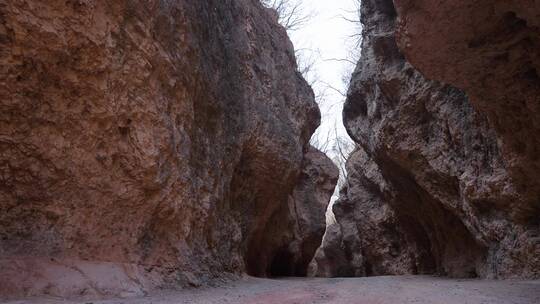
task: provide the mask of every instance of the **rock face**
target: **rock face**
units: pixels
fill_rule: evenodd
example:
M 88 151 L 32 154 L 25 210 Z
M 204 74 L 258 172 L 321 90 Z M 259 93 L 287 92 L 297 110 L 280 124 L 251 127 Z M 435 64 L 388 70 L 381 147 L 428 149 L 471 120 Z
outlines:
M 471 6 L 455 1 L 447 1 L 442 5 L 433 1 L 411 4 L 415 1 L 396 1 L 399 15 L 397 36 L 399 45 L 410 62 L 429 78 L 450 84 L 465 91 L 474 107 L 489 119 L 490 126 L 496 131 L 505 167 L 512 181 L 512 187 L 506 191 L 512 197 L 503 203 L 513 220 L 523 223 L 540 222 L 540 139 L 537 135 L 540 130 L 540 1 L 535 0 L 515 1 L 477 1 Z M 448 16 L 444 22 L 432 24 L 434 20 L 442 16 Z M 437 52 L 430 51 L 437 48 Z
M 310 263 L 308 270 L 308 276 L 313 277 L 351 277 L 355 276 L 355 271 L 359 269 L 353 265 L 352 260 L 350 256 L 351 252 L 349 251 L 349 256 L 346 255 L 343 243 L 343 237 L 340 224 L 336 222 L 335 218 L 331 218 L 327 224 L 325 233 L 320 246 L 317 250 L 313 259 Z M 363 275 L 363 263 L 356 263 L 356 265 L 360 265 L 360 273 L 356 273 L 358 277 Z M 355 255 L 361 257 L 361 253 Z
M 309 264 L 320 244 L 326 228 L 325 223 L 325 215 L 329 202 L 337 183 L 339 172 L 335 164 L 323 153 L 312 147 L 305 156 L 301 174 L 293 193 L 289 200 L 289 209 L 292 213 L 291 223 L 294 228 L 294 241 L 280 249 L 274 258 L 270 267 L 269 274 L 273 276 L 306 276 Z
M 42 294 L 61 295 L 108 295 L 139 294 L 151 289 L 203 284 L 230 274 L 270 275 L 272 263 L 284 247 L 293 243 L 300 248 L 296 255 L 305 260 L 321 233 L 319 226 L 304 223 L 321 216 L 323 197 L 334 181 L 335 169 L 319 154 L 308 147 L 308 140 L 319 123 L 320 115 L 310 88 L 296 70 L 294 51 L 284 29 L 277 24 L 274 15 L 254 0 L 95 1 L 8 1 L 0 4 L 0 280 L 0 295 L 12 296 Z
M 333 205 L 334 217 L 340 221 L 331 223 L 328 227 L 321 246 L 314 258 L 310 274 L 314 276 L 331 277 L 348 277 L 393 274 L 406 274 L 415 273 L 415 256 L 418 248 L 414 248 L 406 243 L 405 236 L 401 230 L 395 212 L 387 203 L 385 194 L 390 191 L 389 186 L 382 175 L 379 167 L 366 153 L 362 148 L 358 147 L 351 155 L 347 164 L 348 186 L 340 194 L 340 199 Z M 417 255 L 422 255 L 420 250 Z
M 540 84 L 537 77 L 539 49 L 538 29 L 539 15 L 538 3 L 533 1 L 478 1 L 471 5 L 456 1 L 396 1 L 397 11 L 392 0 L 363 0 L 362 5 L 363 40 L 362 57 L 354 74 L 343 114 L 347 131 L 359 147 L 349 160 L 349 186 L 342 191 L 342 197 L 333 208 L 341 233 L 333 233 L 334 239 L 324 241 L 320 252 L 333 252 L 338 261 L 328 261 L 328 254 L 316 256 L 317 266 L 337 264 L 340 270 L 322 271 L 317 275 L 372 275 L 414 273 L 435 273 L 459 277 L 540 278 L 540 197 L 538 173 L 539 140 L 536 135 L 540 118 Z M 396 28 L 398 32 L 399 49 L 396 39 Z

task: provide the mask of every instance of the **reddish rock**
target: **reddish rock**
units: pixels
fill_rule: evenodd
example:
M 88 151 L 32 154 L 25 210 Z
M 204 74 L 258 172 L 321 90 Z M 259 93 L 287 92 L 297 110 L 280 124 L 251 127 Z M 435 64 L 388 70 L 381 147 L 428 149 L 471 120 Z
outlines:
M 538 223 L 540 218 L 540 173 L 540 139 L 537 135 L 540 129 L 540 2 L 535 0 L 476 1 L 472 4 L 456 1 L 424 1 L 420 3 L 416 1 L 396 1 L 396 7 L 399 15 L 397 37 L 400 46 L 408 60 L 428 78 L 444 82 L 455 86 L 466 92 L 472 105 L 487 117 L 492 127 L 496 132 L 506 169 L 512 180 L 512 189 L 507 190 L 513 197 L 505 202 L 504 207 L 510 214 L 513 220 L 524 224 L 532 222 Z M 433 20 L 442 20 L 434 23 Z
M 350 251 L 345 252 L 345 245 L 343 241 L 343 235 L 340 224 L 332 216 L 327 223 L 326 230 L 323 236 L 322 242 L 308 268 L 308 276 L 313 277 L 359 277 L 365 275 L 364 260 L 361 251 L 352 252 Z M 357 229 L 350 229 L 351 234 L 358 233 Z
M 289 202 L 289 207 L 293 212 L 295 218 L 293 222 L 295 227 L 295 241 L 288 246 L 287 251 L 292 253 L 294 258 L 294 263 L 288 272 L 282 273 L 287 275 L 302 276 L 306 276 L 309 264 L 313 258 L 317 249 L 320 245 L 326 228 L 326 212 L 328 204 L 335 189 L 339 176 L 339 171 L 335 164 L 323 153 L 312 147 L 305 156 L 302 173 L 291 198 Z M 283 264 L 278 264 L 282 267 L 288 263 Z M 279 263 L 281 261 L 277 260 L 275 262 Z
M 296 240 L 297 218 L 289 203 L 298 180 L 303 180 L 303 160 L 311 161 L 308 142 L 320 119 L 311 89 L 296 70 L 293 48 L 284 29 L 277 24 L 273 15 L 255 0 L 103 1 L 14 1 L 0 3 L 0 281 L 0 295 L 107 295 L 140 294 L 157 287 L 196 286 L 243 272 L 265 276 L 278 249 Z M 321 197 L 313 193 L 316 212 L 322 207 Z M 307 189 L 317 188 L 321 184 L 317 179 Z M 316 170 L 307 177 L 319 178 Z

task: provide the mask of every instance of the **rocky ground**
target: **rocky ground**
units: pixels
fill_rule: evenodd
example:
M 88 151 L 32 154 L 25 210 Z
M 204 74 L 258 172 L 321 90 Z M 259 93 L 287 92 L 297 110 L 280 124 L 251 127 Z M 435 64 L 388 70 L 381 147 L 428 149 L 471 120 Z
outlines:
M 393 277 L 346 278 L 336 279 L 284 279 L 274 280 L 268 279 L 246 278 L 238 282 L 226 284 L 220 287 L 196 289 L 179 292 L 162 293 L 142 298 L 136 298 L 98 301 L 80 300 L 70 301 L 55 299 L 37 299 L 29 301 L 13 301 L 7 303 L 14 304 L 30 304 L 34 303 L 47 304 L 55 304 L 59 303 L 68 304 L 83 303 L 122 304 L 126 303 L 135 304 L 151 303 L 158 304 L 188 303 L 193 304 L 242 303 L 246 304 L 253 303 L 261 304 L 268 303 L 293 304 L 314 303 L 326 303 L 341 304 L 350 303 L 361 304 L 412 303 L 477 304 L 518 303 L 523 304 L 540 302 L 540 281 L 511 281 L 457 280 L 426 276 L 397 276 Z

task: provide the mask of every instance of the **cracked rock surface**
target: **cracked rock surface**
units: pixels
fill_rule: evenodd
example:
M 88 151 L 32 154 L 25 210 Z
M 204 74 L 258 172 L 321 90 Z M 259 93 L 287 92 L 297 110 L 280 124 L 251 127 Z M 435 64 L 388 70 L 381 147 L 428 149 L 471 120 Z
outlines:
M 363 0 L 361 21 L 363 25 L 362 57 L 353 76 L 343 114 L 346 130 L 359 147 L 348 160 L 348 185 L 333 208 L 338 226 L 331 228 L 315 258 L 319 276 L 348 275 L 352 276 L 433 273 L 459 277 L 509 278 L 540 278 L 540 188 L 538 162 L 540 143 L 537 136 L 540 117 L 540 84 L 538 80 L 539 36 L 538 26 L 540 10 L 537 1 L 477 1 L 471 4 L 460 1 L 386 1 Z
M 308 140 L 319 123 L 320 115 L 310 88 L 297 71 L 292 44 L 272 13 L 255 0 L 103 1 L 9 1 L 0 4 L 0 295 L 14 296 L 37 295 L 138 295 L 156 288 L 197 286 L 244 273 L 266 276 L 280 249 L 291 244 L 310 247 L 323 234 L 317 222 L 312 230 L 305 222 L 324 215 L 323 194 L 333 181 L 335 168 L 321 155 L 309 148 Z M 292 196 L 296 204 L 317 205 L 298 212 L 290 209 Z M 293 252 L 294 259 L 305 259 L 310 250 Z M 298 223 L 307 228 L 298 233 Z

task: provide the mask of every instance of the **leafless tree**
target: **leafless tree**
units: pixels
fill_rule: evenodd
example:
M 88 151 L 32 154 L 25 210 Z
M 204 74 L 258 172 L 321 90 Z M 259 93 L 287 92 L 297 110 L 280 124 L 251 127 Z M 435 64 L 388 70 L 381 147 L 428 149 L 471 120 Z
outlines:
M 346 184 L 346 163 L 350 154 L 354 148 L 354 143 L 345 135 L 340 134 L 338 126 L 336 122 L 333 128 L 319 128 L 315 133 L 310 142 L 312 146 L 329 155 L 339 168 L 340 176 L 337 189 L 341 189 Z M 336 101 L 335 106 L 339 106 L 346 97 L 346 92 L 339 88 L 327 83 L 321 81 L 316 72 L 316 66 L 321 56 L 319 52 L 310 48 L 297 48 L 295 52 L 298 68 L 298 70 L 315 90 L 316 100 L 320 105 L 327 102 L 325 93 L 333 91 L 338 93 L 343 99 Z M 290 33 L 298 30 L 307 25 L 314 16 L 314 12 L 309 9 L 309 5 L 307 0 L 260 0 L 264 6 L 273 8 L 277 13 L 279 23 Z M 359 58 L 359 51 L 361 40 L 360 30 L 349 38 L 354 39 L 354 44 L 350 48 L 349 54 L 347 58 L 339 59 L 327 59 L 342 62 L 347 62 L 347 69 L 343 72 L 344 87 L 348 87 L 348 83 L 353 70 Z M 348 12 L 344 12 L 343 16 L 337 16 L 349 21 L 361 26 L 359 19 L 360 5 L 360 0 L 354 0 L 357 5 L 353 11 Z M 354 17 L 346 17 L 349 15 L 354 15 Z
M 261 0 L 262 4 L 267 7 L 272 8 L 276 11 L 278 17 L 278 21 L 287 31 L 290 34 L 306 26 L 308 23 L 315 15 L 314 11 L 309 9 L 309 5 L 306 5 L 306 0 Z M 319 52 L 311 48 L 304 48 L 295 48 L 295 55 L 297 63 L 297 69 L 313 88 L 320 77 L 316 76 L 315 67 L 320 56 Z M 317 101 L 321 98 L 321 92 L 315 92 Z
M 355 25 L 358 29 L 353 34 L 348 37 L 355 40 L 355 47 L 359 48 L 361 44 L 362 40 L 362 34 L 361 11 L 361 0 L 354 0 L 354 8 L 351 10 L 345 10 L 342 15 L 337 16 L 342 19 Z
M 354 25 L 355 30 L 353 34 L 348 36 L 347 42 L 347 56 L 344 58 L 329 58 L 324 61 L 331 61 L 343 63 L 346 63 L 345 68 L 342 74 L 342 80 L 344 87 L 349 87 L 351 78 L 357 64 L 360 59 L 361 53 L 361 46 L 363 37 L 362 34 L 361 11 L 361 0 L 354 0 L 355 7 L 351 10 L 344 11 L 338 17 Z
M 319 52 L 310 48 L 300 48 L 295 50 L 295 55 L 297 63 L 297 70 L 303 75 L 305 79 L 311 87 L 314 87 L 317 82 L 319 82 L 319 78 L 316 73 L 316 66 L 320 56 Z
M 313 15 L 313 11 L 309 10 L 308 7 L 303 0 L 261 0 L 262 4 L 266 6 L 275 9 L 278 15 L 278 19 L 280 24 L 289 32 L 297 30 L 305 25 L 312 19 Z
M 334 153 L 333 161 L 337 165 L 340 172 L 340 177 L 338 181 L 338 190 L 342 188 L 346 185 L 347 181 L 347 170 L 346 166 L 349 158 L 354 149 L 355 145 L 350 139 L 345 136 L 340 135 L 337 130 L 338 130 L 337 125 L 334 128 L 334 144 L 332 148 Z
M 333 128 L 322 131 L 325 129 L 318 129 L 312 138 L 310 142 L 311 145 L 321 151 L 330 156 L 338 168 L 340 173 L 340 177 L 338 181 L 338 190 L 344 187 L 347 181 L 347 173 L 346 164 L 355 146 L 353 142 L 345 135 L 339 135 L 337 122 Z M 321 133 L 325 132 L 325 134 Z
M 325 132 L 322 128 L 318 128 L 313 135 L 310 141 L 311 146 L 315 147 L 316 148 L 320 151 L 326 154 L 330 152 L 333 147 L 333 130 L 328 130 Z M 325 134 L 322 133 L 324 132 Z

